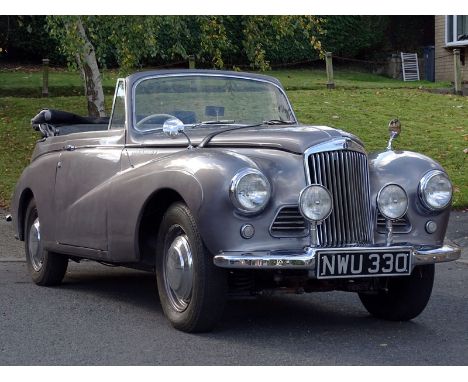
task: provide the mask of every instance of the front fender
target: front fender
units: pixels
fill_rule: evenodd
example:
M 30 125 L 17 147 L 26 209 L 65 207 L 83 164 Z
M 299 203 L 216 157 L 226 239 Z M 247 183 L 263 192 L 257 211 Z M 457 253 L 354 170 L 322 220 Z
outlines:
M 10 211 L 12 215 L 15 231 L 15 236 L 21 240 L 24 240 L 24 223 L 23 219 L 28 199 L 34 197 L 41 221 L 41 236 L 44 241 L 53 241 L 55 234 L 55 209 L 54 198 L 55 180 L 58 157 L 55 153 L 45 155 L 30 163 L 23 171 L 16 184 L 11 203 Z
M 138 229 L 140 220 L 147 202 L 156 194 L 162 190 L 172 190 L 180 195 L 191 211 L 200 228 L 202 236 L 207 239 L 210 235 L 200 217 L 200 211 L 205 205 L 204 201 L 207 194 L 213 203 L 220 203 L 220 200 L 213 200 L 213 193 L 219 193 L 220 187 L 224 187 L 224 183 L 240 168 L 255 165 L 252 161 L 237 155 L 210 150 L 199 150 L 189 150 L 172 154 L 123 171 L 113 183 L 111 190 L 109 214 L 109 250 L 113 261 L 136 261 L 138 257 Z M 169 206 L 160 206 L 164 209 Z
M 277 150 L 257 149 L 239 149 L 235 151 L 211 148 L 180 151 L 129 169 L 121 173 L 112 188 L 111 205 L 109 212 L 110 237 L 109 244 L 113 261 L 138 261 L 137 243 L 138 237 L 138 223 L 145 208 L 146 202 L 159 191 L 169 189 L 176 192 L 182 197 L 194 216 L 201 235 L 208 250 L 214 255 L 222 250 L 250 250 L 270 248 L 282 249 L 287 248 L 302 248 L 307 242 L 307 238 L 273 238 L 269 232 L 269 228 L 280 205 L 296 204 L 300 191 L 305 185 L 305 177 L 302 156 L 284 153 Z M 231 202 L 228 191 L 232 179 L 237 172 L 248 167 L 260 170 L 269 178 L 273 188 L 271 200 L 263 212 L 253 216 L 240 215 Z M 240 234 L 240 227 L 247 222 L 254 225 L 256 231 L 253 239 L 243 239 Z
M 438 213 L 429 212 L 423 207 L 418 195 L 419 180 L 430 170 L 439 170 L 444 171 L 441 165 L 432 159 L 424 155 L 418 153 L 407 151 L 398 151 L 388 150 L 386 151 L 373 153 L 369 155 L 369 163 L 372 205 L 375 213 L 377 208 L 376 203 L 377 195 L 381 188 L 387 184 L 394 183 L 403 187 L 407 194 L 409 203 L 407 214 L 409 220 L 411 224 L 411 231 L 406 234 L 394 234 L 394 243 L 409 243 L 417 245 L 434 246 L 442 246 L 450 213 L 450 207 Z M 428 220 L 436 221 L 438 227 L 437 231 L 432 234 L 426 232 L 425 225 Z M 375 228 L 374 239 L 376 243 L 385 243 L 386 234 L 378 233 Z

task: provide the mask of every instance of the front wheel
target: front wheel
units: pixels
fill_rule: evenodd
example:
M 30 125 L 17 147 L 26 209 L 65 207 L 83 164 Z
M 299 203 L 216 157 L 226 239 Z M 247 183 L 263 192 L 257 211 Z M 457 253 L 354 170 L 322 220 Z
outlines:
M 408 321 L 418 316 L 425 308 L 431 296 L 433 285 L 435 268 L 434 264 L 415 267 L 415 268 L 410 276 L 388 278 L 386 286 L 378 291 L 377 294 L 359 293 L 360 300 L 369 313 L 378 318 L 393 321 Z
M 50 252 L 44 249 L 41 237 L 41 224 L 35 201 L 33 199 L 26 210 L 25 225 L 25 250 L 27 263 L 29 271 L 33 280 L 37 285 L 48 286 L 57 285 L 61 283 L 66 272 L 68 264 L 68 257 L 64 255 Z
M 205 247 L 201 238 L 194 219 L 186 204 L 174 203 L 168 210 L 162 220 L 158 235 L 156 261 L 156 271 L 158 290 L 162 307 L 166 316 L 175 328 L 187 332 L 201 332 L 211 330 L 222 315 L 225 303 L 227 290 L 227 277 L 225 271 L 213 265 L 212 257 Z

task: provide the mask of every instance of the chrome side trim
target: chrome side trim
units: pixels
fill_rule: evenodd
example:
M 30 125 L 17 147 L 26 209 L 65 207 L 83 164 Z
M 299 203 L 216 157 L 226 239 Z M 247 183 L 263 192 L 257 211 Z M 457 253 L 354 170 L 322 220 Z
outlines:
M 214 257 L 213 261 L 215 265 L 222 268 L 239 269 L 291 269 L 315 271 L 317 253 L 351 253 L 355 252 L 362 253 L 380 253 L 400 251 L 410 251 L 412 254 L 412 269 L 417 265 L 431 264 L 452 261 L 459 259 L 461 255 L 461 248 L 455 245 L 445 245 L 438 248 L 423 250 L 408 246 L 376 247 L 325 248 L 313 248 L 309 247 L 302 250 L 266 251 L 257 251 L 249 252 L 233 251 L 221 252 Z

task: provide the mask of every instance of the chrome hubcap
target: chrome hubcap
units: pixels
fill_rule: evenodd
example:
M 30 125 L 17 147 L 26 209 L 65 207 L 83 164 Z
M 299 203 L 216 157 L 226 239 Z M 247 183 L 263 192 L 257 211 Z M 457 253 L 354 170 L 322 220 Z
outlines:
M 191 248 L 187 237 L 184 233 L 175 237 L 165 254 L 164 265 L 164 281 L 166 290 L 172 307 L 179 312 L 185 311 L 191 299 L 193 282 L 193 265 Z
M 42 249 L 40 233 L 40 223 L 37 217 L 32 225 L 31 225 L 28 238 L 28 246 L 31 263 L 33 267 L 36 272 L 40 271 L 43 265 L 44 257 L 44 252 Z

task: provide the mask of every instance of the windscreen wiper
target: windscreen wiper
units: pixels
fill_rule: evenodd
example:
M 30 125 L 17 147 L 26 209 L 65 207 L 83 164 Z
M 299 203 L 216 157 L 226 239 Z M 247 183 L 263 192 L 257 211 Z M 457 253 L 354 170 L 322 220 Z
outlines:
M 267 125 L 284 125 L 282 124 L 289 125 L 296 124 L 296 121 L 286 120 L 276 119 L 272 119 L 270 120 L 262 122 Z
M 201 143 L 196 147 L 201 148 L 202 148 L 206 146 L 214 137 L 220 134 L 231 131 L 236 130 L 247 128 L 262 126 L 267 125 L 292 124 L 296 124 L 296 122 L 295 121 L 291 121 L 276 119 L 271 119 L 273 120 L 264 121 L 255 124 L 238 126 L 230 128 L 215 132 L 206 136 Z
M 243 125 L 225 129 L 214 132 L 206 136 L 202 141 L 197 147 L 199 148 L 203 148 L 204 147 L 216 136 L 223 133 L 236 130 L 247 128 L 255 127 L 264 125 L 264 121 L 260 123 L 248 125 Z
M 207 121 L 203 121 L 196 123 L 191 126 L 192 129 L 195 128 L 202 126 L 209 125 L 218 125 L 216 124 L 223 125 L 227 125 L 234 124 L 235 122 L 235 120 L 209 120 Z

